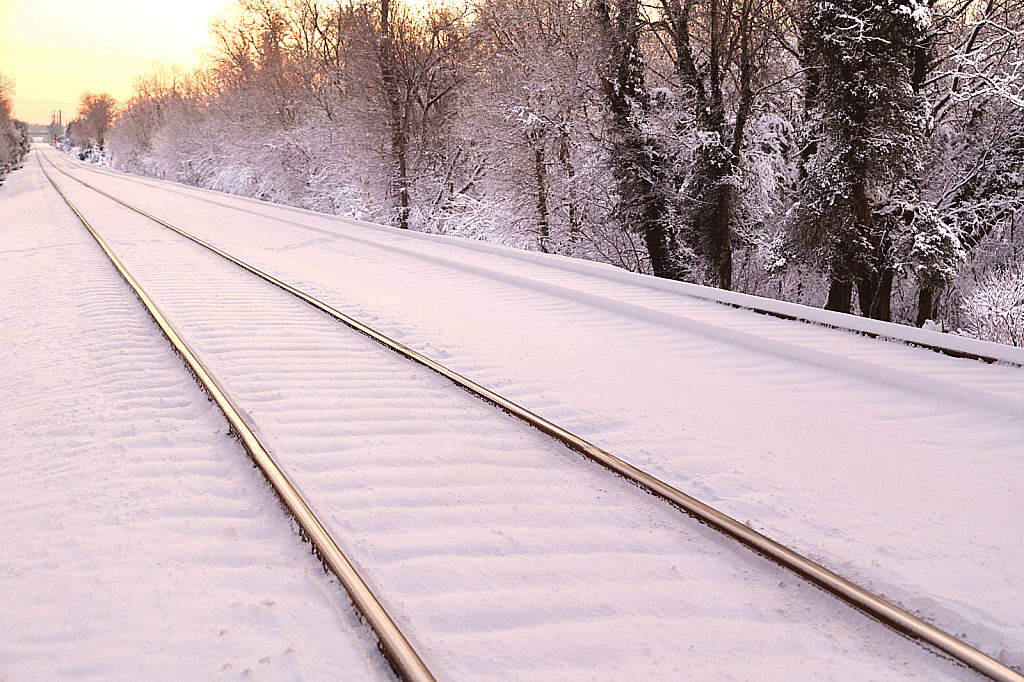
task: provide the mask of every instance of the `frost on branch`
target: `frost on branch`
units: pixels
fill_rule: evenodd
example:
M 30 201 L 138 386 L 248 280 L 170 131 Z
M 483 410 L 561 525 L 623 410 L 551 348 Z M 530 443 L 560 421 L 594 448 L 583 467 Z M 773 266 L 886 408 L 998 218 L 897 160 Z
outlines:
M 963 303 L 963 313 L 967 322 L 965 330 L 968 334 L 978 339 L 1016 346 L 1024 346 L 1024 266 L 1016 264 L 993 274 L 974 291 Z
M 912 243 L 909 256 L 915 275 L 921 286 L 937 290 L 941 290 L 953 282 L 966 258 L 966 253 L 962 246 L 959 230 L 943 221 L 934 207 L 923 202 L 915 207 L 912 228 Z

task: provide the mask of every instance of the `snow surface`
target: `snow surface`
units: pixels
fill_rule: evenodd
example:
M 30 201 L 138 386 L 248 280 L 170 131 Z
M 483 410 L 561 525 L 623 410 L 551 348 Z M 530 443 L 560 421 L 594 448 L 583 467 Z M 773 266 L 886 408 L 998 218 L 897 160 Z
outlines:
M 1024 658 L 1020 568 L 1024 554 L 1019 512 L 1023 392 L 1020 368 L 966 361 L 819 327 L 773 319 L 687 296 L 652 280 L 589 264 L 398 231 L 90 169 L 48 153 L 63 168 L 258 265 L 855 580 L 1019 669 Z M 862 617 L 508 419 L 497 419 L 440 380 L 338 331 L 276 290 L 249 281 L 71 181 L 54 176 L 141 273 L 166 313 L 186 325 L 188 340 L 221 368 L 229 387 L 315 502 L 328 513 L 332 528 L 443 679 L 872 679 L 972 677 Z M 81 268 L 86 238 L 16 277 L 5 262 L 39 256 L 37 231 L 74 231 L 76 222 L 43 183 L 37 158 L 0 193 L 3 231 L 4 335 L 28 363 L 46 364 L 53 323 L 20 292 L 36 290 L 69 259 Z M 10 405 L 47 392 L 34 381 L 4 403 L 5 439 L 47 471 L 63 463 Z M 219 461 L 268 498 L 215 417 L 182 419 L 225 443 Z M 0 616 L 0 632 L 43 629 L 48 618 L 34 587 L 14 615 Z M 134 405 L 119 409 L 129 415 L 150 413 L 165 399 L 123 379 Z M 0 647 L 0 671 L 51 669 L 5 644 Z M 323 599 L 351 642 L 366 638 L 328 588 Z M 80 448 L 120 447 L 125 436 L 90 426 Z M 189 571 L 207 556 L 184 536 L 169 544 Z M 58 492 L 25 481 L 23 494 L 58 509 L 69 502 Z M 258 286 L 266 305 L 237 315 L 225 304 Z M 286 521 L 276 559 L 294 572 L 303 550 L 287 553 Z M 106 348 L 78 347 L 80 357 L 116 353 L 123 335 L 108 334 Z M 3 576 L 25 573 L 4 534 Z M 170 450 L 186 429 L 150 424 Z M 36 509 L 15 509 L 22 528 L 43 527 Z M 128 314 L 101 300 L 89 303 L 114 321 Z M 111 618 L 99 613 L 90 646 L 111 629 Z M 110 413 L 94 394 L 86 423 Z M 212 497 L 200 484 L 198 491 L 174 490 L 181 501 Z M 150 576 L 134 576 L 127 593 L 148 589 Z M 212 588 L 202 594 L 215 613 L 222 591 Z M 58 387 L 77 401 L 86 389 L 70 383 Z M 80 277 L 71 272 L 64 287 L 73 301 Z M 298 666 L 303 679 L 319 679 L 315 666 Z M 189 458 L 199 436 L 182 435 Z M 151 325 L 146 342 L 158 349 L 160 339 Z M 140 635 L 133 661 L 149 651 Z M 31 411 L 43 431 L 49 418 Z
M 393 674 L 374 652 L 374 642 L 333 580 L 328 580 L 238 443 L 227 435 L 227 422 L 198 387 L 103 253 L 30 161 L 29 168 L 11 176 L 0 193 L 0 332 L 4 338 L 0 375 L 0 440 L 5 446 L 0 462 L 0 680 L 268 680 L 301 679 L 390 680 Z

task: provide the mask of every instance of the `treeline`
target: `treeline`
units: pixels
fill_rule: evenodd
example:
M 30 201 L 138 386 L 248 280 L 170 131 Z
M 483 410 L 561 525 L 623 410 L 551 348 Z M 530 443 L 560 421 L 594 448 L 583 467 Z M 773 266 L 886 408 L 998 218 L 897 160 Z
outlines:
M 402 4 L 394 0 L 241 0 L 211 25 L 207 67 L 194 73 L 161 66 L 133 79 L 134 92 L 110 134 L 109 156 L 118 168 L 244 195 L 424 231 L 461 235 L 612 263 L 628 269 L 907 323 L 938 324 L 980 334 L 985 307 L 974 295 L 988 287 L 1005 292 L 1024 244 L 1017 225 L 1024 196 L 1024 0 L 806 0 L 798 3 L 752 0 L 478 0 L 469 6 Z M 1024 318 L 1024 299 L 1014 311 L 1011 295 L 1000 311 Z
M 26 123 L 12 119 L 12 99 L 15 92 L 15 86 L 14 81 L 0 72 L 0 184 L 10 171 L 21 167 L 24 157 L 30 149 L 31 139 Z

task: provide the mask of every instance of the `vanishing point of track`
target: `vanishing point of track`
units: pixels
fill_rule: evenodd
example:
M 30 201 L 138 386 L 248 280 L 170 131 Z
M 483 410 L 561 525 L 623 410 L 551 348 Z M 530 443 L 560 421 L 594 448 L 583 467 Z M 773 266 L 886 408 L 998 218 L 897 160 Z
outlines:
M 931 645 L 996 680 L 1024 681 L 1024 677 L 957 639 L 669 485 L 415 351 L 387 337 L 318 300 L 166 222 L 73 177 L 53 165 L 56 170 L 96 192 L 185 237 L 280 288 L 393 351 L 444 376 L 453 383 L 554 438 L 576 451 L 702 521 L 900 632 Z M 228 417 L 236 434 L 331 571 L 339 578 L 355 605 L 379 638 L 381 650 L 402 680 L 434 680 L 433 676 L 307 505 L 242 418 L 237 409 L 90 224 L 47 173 L 49 180 L 83 223 L 142 301 L 199 381 Z

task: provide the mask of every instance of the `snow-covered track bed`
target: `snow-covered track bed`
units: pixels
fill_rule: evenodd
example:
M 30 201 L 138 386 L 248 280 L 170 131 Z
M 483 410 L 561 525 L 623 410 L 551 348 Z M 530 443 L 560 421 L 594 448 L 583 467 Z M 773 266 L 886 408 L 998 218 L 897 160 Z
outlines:
M 426 407 L 424 422 L 416 421 L 410 422 L 417 424 L 406 429 L 400 428 L 396 430 L 392 428 L 387 429 L 390 433 L 386 434 L 380 433 L 380 426 L 379 421 L 382 411 L 379 406 L 369 408 L 365 407 L 366 401 L 376 397 L 373 393 L 382 389 L 376 388 L 370 391 L 370 399 L 365 396 L 343 398 L 342 394 L 349 390 L 341 385 L 349 385 L 353 383 L 350 375 L 338 375 L 339 381 L 336 385 L 326 388 L 325 395 L 332 396 L 326 400 L 333 405 L 337 404 L 338 411 L 332 411 L 328 414 L 319 416 L 315 419 L 311 419 L 308 407 L 297 408 L 302 404 L 308 405 L 309 401 L 308 394 L 297 393 L 287 398 L 283 395 L 294 389 L 281 389 L 281 380 L 277 379 L 270 381 L 268 386 L 266 366 L 258 365 L 256 370 L 247 370 L 256 375 L 262 375 L 259 379 L 249 377 L 250 387 L 243 389 L 232 389 L 247 395 L 241 402 L 250 402 L 256 409 L 246 408 L 250 416 L 263 431 L 278 430 L 263 426 L 263 418 L 274 420 L 274 414 L 280 416 L 279 408 L 287 406 L 290 398 L 296 405 L 295 413 L 303 412 L 307 413 L 296 421 L 300 422 L 300 429 L 293 428 L 290 434 L 283 424 L 288 419 L 278 420 L 279 433 L 283 436 L 280 440 L 282 450 L 288 449 L 289 445 L 296 442 L 308 442 L 310 447 L 315 449 L 326 444 L 327 452 L 333 452 L 335 456 L 330 459 L 348 459 L 350 455 L 355 458 L 369 456 L 353 454 L 353 451 L 358 451 L 362 448 L 353 448 L 352 438 L 347 436 L 333 445 L 328 444 L 335 438 L 339 438 L 337 431 L 340 425 L 335 421 L 340 418 L 344 419 L 343 431 L 349 428 L 356 432 L 362 431 L 362 443 L 370 433 L 375 437 L 387 436 L 386 440 L 398 440 L 398 445 L 391 443 L 383 445 L 383 449 L 398 447 L 392 457 L 398 462 L 409 455 L 403 454 L 410 442 L 409 436 L 415 435 L 415 443 L 422 441 L 428 444 L 432 441 L 439 440 L 444 444 L 443 450 L 448 450 L 452 443 L 450 435 L 445 428 L 439 432 L 424 435 L 422 423 L 431 423 L 435 424 L 440 420 L 445 422 L 445 426 L 454 425 L 456 433 L 465 433 L 469 436 L 472 431 L 478 437 L 480 432 L 487 432 L 487 437 L 478 442 L 473 442 L 463 445 L 467 456 L 463 459 L 457 452 L 453 453 L 445 452 L 441 455 L 427 456 L 426 461 L 431 462 L 431 469 L 439 469 L 438 473 L 442 474 L 442 480 L 446 482 L 453 481 L 466 476 L 465 468 L 474 469 L 478 467 L 482 460 L 486 461 L 487 457 L 481 455 L 489 450 L 493 450 L 495 439 L 500 443 L 523 435 L 516 433 L 514 427 L 512 434 L 506 435 L 496 426 L 487 425 L 481 428 L 479 412 L 481 408 L 477 405 L 468 408 L 475 416 L 468 418 L 445 414 L 450 408 L 445 406 Z M 215 277 L 225 276 L 218 271 L 217 276 L 211 275 L 216 282 L 211 293 L 207 275 L 200 279 L 209 294 L 213 295 L 214 299 L 210 299 L 210 306 L 199 305 L 196 301 L 201 301 L 205 294 L 200 291 L 193 291 L 189 293 L 168 294 L 180 298 L 182 309 L 181 316 L 184 321 L 183 329 L 200 329 L 196 339 L 200 346 L 206 345 L 214 355 L 219 353 L 225 357 L 239 354 L 238 349 L 229 345 L 217 345 L 224 343 L 223 338 L 219 338 L 215 341 L 210 340 L 215 337 L 227 336 L 222 328 L 218 328 L 209 317 L 209 310 L 216 310 L 216 297 L 230 298 L 240 302 L 248 298 L 233 292 L 233 285 L 229 285 L 226 279 L 223 283 Z M 238 332 L 242 337 L 251 336 L 274 336 L 273 348 L 287 351 L 298 350 L 302 361 L 308 363 L 311 358 L 319 358 L 312 361 L 314 365 L 323 366 L 326 358 L 341 357 L 350 358 L 355 351 L 347 346 L 330 351 L 330 346 L 337 341 L 314 341 L 308 340 L 298 341 L 295 349 L 290 349 L 287 343 L 280 343 L 288 339 L 288 334 L 283 335 L 279 325 L 282 315 L 276 305 L 272 309 L 268 307 L 272 312 L 262 313 L 253 309 L 248 313 L 244 313 L 238 322 L 228 322 L 227 327 Z M 160 245 L 160 249 L 169 249 L 163 257 L 156 257 L 153 252 L 157 247 L 157 242 L 161 241 L 150 233 L 145 233 L 146 228 L 139 226 L 136 231 L 129 229 L 123 236 L 125 247 L 130 253 L 134 248 L 140 257 L 145 253 L 145 259 L 164 260 L 159 269 L 155 267 L 153 276 L 156 287 L 167 287 L 176 286 L 180 277 L 167 274 L 166 265 L 179 259 L 184 259 L 176 270 L 180 272 L 196 270 L 195 262 L 202 261 L 203 257 L 193 254 L 186 256 L 181 255 L 181 244 L 174 245 L 170 243 Z M 542 442 L 529 447 L 516 446 L 516 450 L 522 449 L 525 454 L 509 463 L 505 446 L 498 447 L 497 457 L 496 461 L 488 462 L 487 466 L 495 468 L 488 476 L 484 476 L 484 481 L 502 481 L 508 476 L 508 480 L 516 480 L 520 475 L 524 466 L 524 462 L 531 462 L 535 464 L 532 468 L 550 469 L 551 465 L 546 459 L 550 460 L 554 456 L 561 467 L 566 466 L 565 459 L 566 453 L 561 453 L 551 444 Z M 585 519 L 584 529 L 595 525 L 593 519 L 587 520 L 588 514 L 592 517 L 593 511 L 586 511 L 578 498 L 581 492 L 563 490 L 566 480 L 564 471 L 553 476 L 554 480 L 561 482 L 556 491 L 550 491 L 550 483 L 546 482 L 530 480 L 517 486 L 505 485 L 491 491 L 492 483 L 485 487 L 489 493 L 496 494 L 500 497 L 508 496 L 508 500 L 528 501 L 532 499 L 545 499 L 550 497 L 557 498 L 557 493 L 563 495 L 570 493 L 573 498 L 568 504 L 568 508 L 576 510 L 571 512 L 560 509 L 560 514 L 581 515 Z M 694 643 L 693 634 L 688 628 L 701 621 L 700 617 L 687 619 L 688 625 L 684 627 L 677 624 L 671 626 L 679 628 L 680 639 L 668 636 L 663 627 L 676 622 L 658 609 L 654 610 L 658 612 L 659 636 L 664 636 L 668 641 L 663 642 L 667 652 L 673 652 L 678 655 L 680 646 L 686 648 Z M 687 608 L 692 607 L 693 594 L 688 592 L 680 585 L 670 584 L 666 585 L 661 577 L 655 580 L 656 589 L 651 590 L 649 586 L 642 583 L 624 586 L 627 591 L 650 591 L 664 597 L 668 603 L 672 603 L 674 598 L 676 604 L 687 604 Z M 645 547 L 637 551 L 634 538 L 629 538 L 626 542 L 635 554 L 625 561 L 626 565 L 643 566 L 649 561 L 652 554 L 664 554 L 664 538 L 654 539 L 655 547 Z M 527 575 L 518 575 L 519 580 L 514 581 L 510 584 L 492 585 L 474 590 L 473 600 L 478 597 L 477 592 L 482 591 L 499 595 L 499 599 L 503 596 L 519 593 L 515 585 L 521 585 L 524 578 L 528 581 L 535 578 L 536 566 Z M 410 505 L 419 510 L 423 509 L 422 495 L 426 494 L 426 498 L 431 504 L 425 506 L 431 507 L 435 506 L 439 496 L 446 498 L 457 493 L 459 486 L 455 484 L 455 491 L 448 485 L 443 485 L 440 490 L 432 487 L 427 493 L 417 490 L 420 500 Z M 524 529 L 536 524 L 536 513 L 527 513 L 523 523 L 505 518 L 508 509 L 497 511 L 497 518 L 504 519 L 502 524 L 522 535 Z M 633 673 L 645 666 L 677 660 L 671 655 L 664 656 L 657 652 L 649 651 L 640 668 L 636 668 L 631 660 L 629 664 L 629 673 Z M 329 370 L 325 368 L 318 370 L 292 370 L 282 371 L 282 375 L 289 375 L 304 376 L 305 384 L 315 383 L 314 378 L 322 378 L 324 371 L 333 372 L 333 367 Z M 652 614 L 645 611 L 643 605 L 638 606 L 625 601 L 619 607 L 630 611 L 627 621 L 632 620 L 635 627 L 638 615 L 649 620 Z M 315 473 L 314 479 L 320 478 L 329 479 L 328 472 L 337 468 L 338 463 L 333 461 L 321 462 L 311 467 L 308 471 Z M 409 415 L 415 415 L 417 411 L 423 412 L 424 408 L 416 406 L 427 402 L 418 397 L 413 403 L 406 406 L 402 402 L 402 410 L 393 413 L 401 416 L 402 422 L 410 419 Z M 627 513 L 625 520 L 615 520 L 617 542 L 622 542 L 622 527 L 636 528 L 644 526 L 634 518 L 630 519 Z M 357 471 L 365 476 L 371 471 L 375 471 L 374 475 L 379 475 L 376 471 L 381 465 L 380 454 L 375 448 L 371 464 L 363 464 L 357 467 Z M 503 552 L 498 552 L 504 559 L 499 562 L 494 562 L 503 565 L 498 571 L 507 581 L 512 575 L 504 576 L 508 570 L 505 566 L 521 563 L 522 556 L 505 557 Z M 341 478 L 325 488 L 325 496 L 328 489 L 332 489 L 336 486 L 343 487 L 352 485 L 350 478 L 352 474 L 352 470 L 346 466 L 342 468 L 346 475 L 337 474 Z M 428 642 L 427 647 L 434 656 L 439 655 L 436 650 L 436 645 L 432 647 L 430 643 L 437 638 L 437 633 L 433 632 L 426 633 L 414 626 L 412 630 L 418 633 L 419 638 Z M 243 331 L 244 325 L 240 320 L 253 319 L 262 314 L 266 316 L 266 321 L 258 320 L 257 324 L 262 327 L 258 332 L 248 331 Z M 359 495 L 353 495 L 351 490 L 340 496 L 341 507 L 349 509 L 347 513 L 352 514 L 351 506 L 355 497 L 366 497 L 364 491 Z M 370 422 L 376 422 L 369 431 L 365 431 L 365 426 L 360 424 L 359 417 L 360 412 L 367 412 L 375 417 Z M 423 563 L 424 557 L 418 555 L 429 553 L 424 549 L 430 544 L 425 544 L 421 538 L 416 541 L 416 564 Z M 601 623 L 601 629 L 622 630 L 622 624 L 613 622 L 605 615 Z M 393 509 L 394 502 L 386 500 L 376 499 L 376 503 L 369 508 L 378 511 L 385 508 Z M 389 393 L 384 400 L 384 406 L 389 410 L 396 410 L 399 405 L 393 395 Z M 355 376 L 380 376 L 380 369 L 371 370 L 360 366 Z M 469 481 L 464 487 L 480 490 L 481 486 L 477 479 L 480 473 L 478 472 L 470 476 Z M 444 523 L 439 524 L 443 527 L 465 528 L 466 524 L 462 520 L 453 524 L 444 514 Z M 268 357 L 271 351 L 270 347 L 260 348 L 257 344 L 254 348 L 253 356 Z M 618 556 L 627 554 L 618 549 L 611 550 L 603 547 L 597 554 L 604 556 L 611 555 Z M 589 486 L 599 485 L 603 486 L 608 484 L 599 483 L 599 478 L 592 481 L 573 482 L 573 486 L 580 486 L 585 489 Z M 442 382 L 440 386 L 431 386 L 430 393 L 452 392 L 451 385 L 447 386 Z M 396 551 L 394 547 L 386 549 L 378 547 L 370 550 L 370 554 L 386 554 Z M 463 666 L 467 665 L 466 661 L 459 661 L 457 655 L 447 662 L 453 664 L 442 666 L 449 669 L 453 665 L 457 670 L 460 662 Z M 720 585 L 715 589 L 729 594 L 730 599 L 735 599 L 734 589 L 724 585 Z M 573 600 L 573 609 L 583 613 L 587 613 L 587 605 Z M 231 374 L 227 384 L 238 386 L 236 371 L 225 371 L 226 375 Z M 473 676 L 477 674 L 487 674 L 495 672 L 490 666 L 484 666 L 488 669 L 467 671 Z M 572 588 L 561 579 L 552 584 L 552 588 L 557 586 L 572 592 Z M 779 636 L 788 637 L 782 634 L 786 627 L 792 627 L 792 623 L 787 624 L 783 622 L 772 624 L 780 629 Z M 566 660 L 573 661 L 578 660 L 571 656 L 567 659 L 563 654 L 555 658 L 555 662 L 560 662 L 564 666 Z M 413 390 L 406 386 L 398 389 L 397 393 L 403 398 Z M 479 501 L 473 505 L 473 511 L 471 515 L 475 518 L 480 519 Z M 474 556 L 478 554 L 478 540 L 474 540 L 468 544 L 475 548 L 469 553 Z M 259 412 L 263 403 L 271 403 L 263 413 L 264 417 L 258 417 L 254 414 Z M 494 616 L 500 611 L 493 611 L 490 618 L 486 618 L 488 628 L 493 627 Z M 546 569 L 550 571 L 559 566 L 560 551 L 555 557 L 554 564 Z M 600 605 L 599 611 L 604 612 L 608 607 L 607 601 L 603 599 L 598 601 Z M 601 566 L 599 573 L 614 572 L 617 568 Z M 629 501 L 636 506 L 637 500 L 626 497 L 625 502 L 620 498 L 617 504 L 622 505 Z M 461 632 L 462 636 L 469 635 L 475 638 L 480 638 L 480 632 Z M 688 669 L 697 670 L 689 660 L 680 660 Z M 205 307 L 207 311 L 192 319 L 185 319 Z M 533 289 L 547 289 L 546 294 L 555 287 L 534 285 Z M 512 643 L 510 651 L 523 650 L 520 644 Z M 995 400 L 995 408 L 1005 407 L 1005 395 L 1002 402 Z M 501 468 L 508 468 L 512 466 L 514 473 L 510 475 L 506 472 L 499 472 Z M 613 495 L 621 495 L 625 491 L 611 492 L 604 491 L 604 496 Z M 735 573 L 737 569 L 733 567 L 727 567 L 723 569 L 725 573 Z M 355 508 L 366 508 L 366 501 L 358 501 Z M 470 574 L 472 570 L 455 568 L 455 572 Z M 264 398 L 266 393 L 276 393 L 280 395 L 275 395 L 273 400 Z M 493 552 L 490 541 L 483 544 L 488 548 L 484 553 Z M 386 563 L 380 566 L 381 572 L 386 574 L 389 567 Z M 529 640 L 531 636 L 536 637 L 538 633 L 534 632 L 525 635 L 525 639 Z M 315 484 L 307 484 L 305 478 L 300 477 L 302 487 Z M 644 516 L 649 516 L 652 512 L 638 508 Z M 342 535 L 348 537 L 352 528 L 346 528 Z M 387 370 L 386 374 L 392 374 L 400 370 L 393 368 Z M 801 641 L 807 633 L 799 633 L 796 639 Z M 508 676 L 508 672 L 503 666 L 499 666 L 504 676 Z M 406 521 L 391 520 L 399 527 Z M 743 630 L 751 626 L 748 620 L 740 629 Z M 411 530 L 398 531 L 398 535 L 409 534 Z M 523 625 L 513 626 L 512 630 L 523 630 Z M 1010 676 L 1003 679 L 1016 679 L 1010 671 L 1005 671 Z M 443 574 L 437 577 L 441 579 L 434 585 L 444 583 Z M 465 400 L 465 396 L 455 395 L 456 403 L 460 399 Z M 708 579 L 713 583 L 721 576 L 713 576 Z M 436 552 L 431 552 L 430 559 L 437 560 Z M 112 220 L 116 212 L 107 208 Z M 673 527 L 671 534 L 677 533 L 682 529 Z M 418 463 L 423 463 L 423 455 L 414 461 Z M 505 628 L 501 633 L 507 637 L 509 628 Z M 467 428 L 461 424 L 468 422 L 474 425 Z M 534 546 L 528 554 L 535 553 L 538 547 Z M 409 484 L 403 481 L 403 493 L 408 494 L 404 487 Z M 721 632 L 718 637 L 712 637 L 710 641 L 720 640 Z M 444 572 L 450 571 L 452 567 L 445 565 Z M 670 522 L 672 526 L 678 526 L 678 520 Z M 330 450 L 335 446 L 341 446 L 341 450 Z M 601 502 L 598 506 L 603 508 L 608 502 Z M 563 527 L 565 523 L 557 523 L 554 527 Z M 404 562 L 409 560 L 400 550 Z M 728 606 L 722 605 L 726 612 L 731 612 Z M 769 659 L 777 658 L 778 652 L 774 653 Z M 510 501 L 505 503 L 506 508 L 510 503 L 515 508 L 515 504 Z M 593 646 L 595 642 L 590 640 L 586 645 Z M 639 607 L 640 614 L 631 612 Z M 408 475 L 407 467 L 402 467 L 404 473 Z M 493 507 L 493 503 L 488 502 L 484 506 Z M 419 511 L 415 516 L 424 516 L 423 512 Z M 405 616 L 415 621 L 417 616 Z M 550 515 L 553 511 L 546 508 L 550 505 L 544 505 Z M 640 627 L 639 631 L 644 632 L 648 628 Z M 702 537 L 703 542 L 707 542 L 710 538 Z M 611 668 L 621 663 L 610 663 Z M 363 350 L 359 350 L 357 354 L 362 357 Z M 424 381 L 423 377 L 418 377 L 417 382 Z M 452 596 L 448 594 L 443 596 L 449 600 Z M 408 571 L 412 565 L 407 565 L 404 570 Z M 712 666 L 711 671 L 722 669 Z M 849 672 L 846 662 L 842 666 Z M 117 232 L 123 229 L 119 227 L 112 231 Z M 572 475 L 577 476 L 582 472 L 577 471 Z M 485 522 L 484 526 L 489 527 L 493 525 Z M 503 429 L 508 425 L 501 421 Z M 321 459 L 327 453 L 321 451 Z M 658 607 L 665 605 L 659 600 Z M 194 308 L 191 312 L 185 309 L 190 307 Z M 319 505 L 320 496 L 315 495 Z M 401 584 L 403 580 L 397 579 L 397 584 Z M 536 665 L 536 656 L 531 664 Z M 475 466 L 470 466 L 469 462 L 475 462 Z M 474 531 L 471 535 L 476 535 L 480 531 Z M 541 542 L 533 545 L 542 545 L 547 543 Z M 531 675 L 535 674 L 537 670 L 531 670 Z M 527 541 L 524 536 L 519 542 Z M 425 579 L 420 577 L 417 581 L 421 582 Z M 245 385 L 245 380 L 241 380 L 240 384 Z M 161 269 L 163 275 L 155 271 Z M 656 508 L 654 514 L 661 513 Z M 334 523 L 340 523 L 339 519 L 335 519 Z M 687 548 L 688 553 L 695 548 Z M 622 304 L 631 305 L 635 307 L 635 303 Z M 453 657 L 449 651 L 446 656 Z M 685 529 L 689 533 L 694 529 Z M 375 535 L 376 541 L 380 542 L 379 538 Z M 820 599 L 823 595 L 814 595 Z M 995 670 L 998 677 L 998 665 Z M 515 549 L 515 542 L 512 547 L 508 549 Z M 767 575 L 772 575 L 769 568 Z M 199 261 L 193 261 L 193 259 L 198 257 Z M 584 297 L 580 293 L 577 298 Z M 259 298 L 251 296 L 247 299 Z M 647 529 L 648 533 L 652 533 L 651 529 Z M 536 618 L 536 614 L 532 614 L 532 618 Z M 531 447 L 536 451 L 531 453 Z M 376 569 L 370 574 L 376 574 Z M 475 582 L 479 582 L 479 575 L 477 578 Z M 504 620 L 505 618 L 498 618 L 499 621 Z M 702 678 L 707 675 L 697 675 Z M 297 303 L 292 299 L 291 304 Z M 223 314 L 226 309 L 219 311 Z M 342 479 L 349 479 L 347 483 Z M 764 589 L 764 585 L 757 588 Z M 390 591 L 385 589 L 386 595 Z M 763 647 L 753 645 L 759 649 Z M 306 435 L 302 436 L 303 429 Z M 145 271 L 147 266 L 142 266 Z M 542 489 L 544 494 L 539 494 Z M 394 534 L 394 529 L 389 529 Z M 422 567 L 417 566 L 417 571 Z M 478 604 L 473 606 L 478 609 Z M 531 616 L 526 618 L 531 621 Z M 532 629 L 537 629 L 535 624 Z M 546 674 L 551 674 L 549 669 Z M 279 296 L 284 294 L 277 292 Z M 728 340 L 729 334 L 725 334 Z M 391 362 L 396 361 L 392 357 Z M 408 371 L 407 367 L 402 371 Z M 405 503 L 407 507 L 411 503 Z M 602 518 L 605 514 L 599 514 Z M 595 532 L 595 536 L 601 534 Z M 310 436 L 311 431 L 315 434 Z M 326 344 L 321 347 L 321 343 Z M 344 451 L 344 455 L 339 454 Z M 692 536 L 689 541 L 693 541 Z M 437 381 L 436 377 L 432 380 Z M 322 431 L 323 436 L 319 435 Z M 352 407 L 357 405 L 361 407 Z M 603 671 L 600 676 L 604 675 Z
M 434 678 L 367 585 L 342 552 L 324 526 L 254 432 L 249 420 L 245 419 L 222 387 L 166 318 L 153 300 L 81 212 L 44 170 L 44 174 L 86 228 L 139 299 L 201 386 L 222 411 L 231 428 L 284 506 L 298 524 L 301 534 L 310 541 L 325 567 L 341 582 L 357 610 L 377 636 L 379 649 L 402 682 L 434 682 Z
M 0 415 L 0 515 L 0 680 L 251 680 L 340 679 L 383 682 L 393 678 L 370 633 L 300 538 L 238 443 L 229 434 L 222 414 L 208 401 L 106 257 L 40 172 L 38 156 L 6 184 L 0 194 Z

